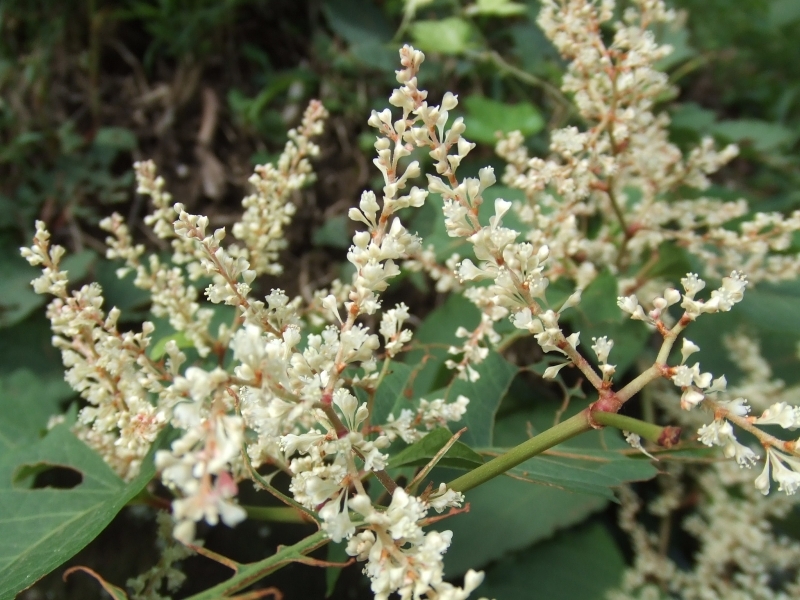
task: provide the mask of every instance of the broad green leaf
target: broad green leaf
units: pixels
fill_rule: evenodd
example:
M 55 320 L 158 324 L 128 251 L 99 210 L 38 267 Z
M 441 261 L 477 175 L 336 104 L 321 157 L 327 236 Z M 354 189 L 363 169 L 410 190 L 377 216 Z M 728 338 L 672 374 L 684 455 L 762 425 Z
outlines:
M 98 255 L 92 250 L 84 250 L 80 252 L 67 254 L 61 263 L 61 269 L 67 272 L 70 282 L 75 284 L 87 277 L 90 267 L 96 262 Z
M 51 340 L 52 334 L 49 321 L 44 315 L 42 311 L 36 311 L 27 318 L 4 330 L 0 336 L 0 373 L 9 374 L 20 369 L 30 370 L 40 376 L 51 378 L 63 378 L 64 374 L 60 351 L 52 346 Z
M 716 115 L 713 111 L 706 109 L 695 103 L 687 103 L 676 106 L 671 112 L 671 128 L 687 129 L 695 132 L 701 134 L 708 132 L 714 124 L 716 119 Z
M 686 27 L 680 27 L 675 26 L 662 28 L 659 38 L 659 44 L 669 44 L 673 51 L 656 63 L 656 69 L 663 71 L 668 71 L 687 61 L 689 59 L 697 55 L 697 50 L 691 45 L 689 31 Z
M 567 491 L 594 495 L 614 501 L 613 488 L 629 482 L 647 480 L 655 476 L 657 471 L 647 459 L 630 458 L 619 453 L 596 451 L 589 451 L 565 445 L 561 445 L 554 449 L 554 454 L 543 454 L 528 460 L 509 471 L 509 475 L 540 484 L 551 485 Z M 493 454 L 500 454 L 504 449 L 492 449 Z
M 42 378 L 27 370 L 19 370 L 9 375 L 0 376 L 0 414 L 4 415 L 0 421 L 0 458 L 20 447 L 39 439 L 50 417 L 61 412 L 59 403 L 73 395 L 73 391 L 62 379 Z
M 390 72 L 396 69 L 398 58 L 397 48 L 392 45 L 372 40 L 366 40 L 356 44 L 351 44 L 350 49 L 350 54 L 365 66 L 373 69 L 379 72 Z M 369 145 L 370 151 L 374 151 L 372 145 L 374 141 L 373 135 Z
M 626 564 L 621 552 L 610 533 L 598 522 L 561 532 L 552 539 L 535 545 L 487 569 L 484 582 L 474 595 L 505 600 L 605 600 L 607 591 L 619 586 Z
M 451 439 L 453 434 L 447 429 L 439 428 L 432 431 L 420 440 L 392 456 L 388 464 L 389 468 L 396 468 L 404 466 L 422 466 L 428 463 L 445 445 Z M 456 441 L 437 464 L 444 467 L 472 469 L 484 463 L 483 458 L 477 453 L 460 441 Z
M 444 215 L 441 208 L 442 204 L 441 196 L 437 194 L 431 194 L 425 204 L 415 211 L 411 225 L 411 229 L 417 232 L 422 237 L 424 247 L 432 245 L 438 261 L 443 262 L 456 252 L 462 257 L 471 255 L 470 244 L 463 238 L 456 238 L 449 236 L 446 229 Z
M 738 143 L 747 142 L 758 152 L 769 152 L 791 145 L 797 138 L 797 132 L 778 123 L 748 119 L 719 121 L 712 128 L 712 132 L 731 141 Z
M 466 493 L 466 500 L 470 507 L 469 512 L 450 518 L 441 528 L 454 531 L 452 544 L 445 557 L 445 572 L 451 577 L 465 572 L 470 568 L 478 569 L 510 552 L 520 550 L 551 536 L 558 530 L 581 521 L 591 514 L 603 508 L 608 502 L 600 497 L 578 494 L 574 494 L 551 487 L 536 485 L 506 477 L 498 477 Z M 449 481 L 448 476 L 441 472 L 433 471 L 434 481 Z M 459 472 L 450 472 L 455 476 Z
M 479 311 L 472 303 L 461 295 L 451 295 L 442 306 L 429 313 L 414 335 L 413 346 L 420 349 L 407 353 L 404 357 L 404 363 L 411 365 L 418 365 L 424 362 L 424 366 L 413 379 L 413 390 L 409 398 L 419 398 L 433 389 L 439 378 L 439 373 L 443 371 L 445 376 L 452 375 L 444 366 L 444 361 L 450 356 L 447 351 L 451 345 L 458 345 L 460 341 L 455 335 L 457 328 L 462 325 L 468 329 L 477 325 L 480 319 Z M 444 385 L 447 381 L 439 382 L 439 386 Z
M 390 364 L 388 373 L 383 379 L 375 394 L 371 416 L 371 424 L 383 424 L 400 398 L 407 398 L 412 391 L 411 387 L 416 369 L 404 363 L 394 361 Z M 361 388 L 355 388 L 359 399 L 364 403 L 367 399 L 367 395 Z
M 615 324 L 624 320 L 626 316 L 619 308 L 616 301 L 618 296 L 616 278 L 609 271 L 603 271 L 593 280 L 583 292 L 581 303 L 573 310 L 579 313 L 586 321 L 590 320 L 595 323 L 606 322 Z
M 124 483 L 99 456 L 70 432 L 63 424 L 51 430 L 44 439 L 0 459 L 0 570 L 0 598 L 11 598 L 78 552 L 103 530 L 125 504 L 140 492 L 153 476 L 154 467 L 151 455 L 144 459 L 142 471 L 132 482 Z M 15 486 L 14 477 L 22 468 L 48 464 L 78 471 L 82 476 L 82 483 L 71 489 L 26 489 Z
M 686 250 L 674 244 L 667 242 L 663 242 L 658 249 L 658 261 L 643 274 L 649 279 L 662 278 L 676 283 L 689 272 L 691 272 L 691 264 L 687 256 Z
M 776 29 L 794 23 L 800 19 L 800 4 L 795 0 L 773 0 L 769 5 L 769 21 L 771 26 Z
M 424 51 L 455 55 L 463 53 L 473 45 L 473 29 L 469 22 L 456 16 L 437 20 L 421 20 L 412 24 L 410 30 L 415 46 Z
M 739 311 L 746 320 L 760 329 L 773 332 L 790 333 L 800 334 L 800 281 L 791 281 L 778 283 L 761 283 L 753 289 L 745 291 L 743 302 L 736 305 L 732 310 Z
M 594 495 L 570 492 L 550 484 L 537 484 L 508 477 L 496 478 L 466 493 L 466 500 L 470 505 L 470 512 L 447 520 L 446 527 L 453 530 L 453 545 L 445 556 L 446 573 L 455 575 L 471 568 L 478 568 L 502 557 L 509 552 L 520 550 L 550 536 L 557 531 L 584 520 L 587 516 L 605 507 L 608 502 L 608 493 Z M 633 474 L 635 479 L 652 476 L 656 471 L 647 462 L 621 457 L 614 450 L 628 447 L 617 433 L 608 431 L 593 431 L 574 438 L 568 447 L 558 446 L 553 450 L 595 457 L 624 460 L 633 463 L 629 472 L 618 473 L 617 461 L 597 462 L 597 468 L 605 470 L 602 481 L 607 484 L 626 480 L 621 475 Z M 511 447 L 528 439 L 528 422 L 533 429 L 534 436 L 552 425 L 556 402 L 538 403 L 536 409 L 513 412 L 498 420 L 494 431 L 495 442 L 498 446 Z M 451 480 L 445 474 L 434 472 L 434 482 Z M 598 482 L 592 492 L 601 490 Z
M 455 372 L 450 373 L 451 383 L 447 386 L 423 395 L 427 400 L 442 399 L 449 403 L 456 401 L 458 397 L 463 395 L 469 399 L 466 413 L 459 421 L 449 423 L 450 430 L 455 431 L 467 426 L 467 431 L 460 437 L 460 442 L 472 447 L 491 445 L 492 429 L 496 412 L 519 369 L 494 352 L 490 352 L 483 362 L 473 367 L 479 377 L 475 382 L 457 378 Z M 398 396 L 391 413 L 398 417 L 403 409 L 415 410 L 419 402 L 419 397 Z
M 470 96 L 462 101 L 468 114 L 466 135 L 469 139 L 488 144 L 494 144 L 497 140 L 496 133 L 500 132 L 505 134 L 515 130 L 521 131 L 523 135 L 528 136 L 538 133 L 544 126 L 544 120 L 539 111 L 532 103 L 524 102 L 513 104 L 507 104 L 480 96 Z
M 442 396 L 449 402 L 454 402 L 461 394 L 470 400 L 466 413 L 459 422 L 450 423 L 450 428 L 455 431 L 467 426 L 467 431 L 460 437 L 460 442 L 472 447 L 484 446 L 492 443 L 492 433 L 495 417 L 501 401 L 506 394 L 519 369 L 496 352 L 490 351 L 486 359 L 474 367 L 480 376 L 475 382 L 462 379 L 455 379 Z M 435 391 L 430 397 L 441 397 Z
M 542 454 L 526 461 L 513 469 L 509 474 L 541 484 L 555 486 L 568 491 L 594 495 L 613 500 L 612 488 L 633 481 L 647 480 L 655 476 L 657 472 L 648 459 L 630 458 L 617 451 L 630 449 L 616 431 L 607 429 L 602 432 L 590 432 L 551 449 L 551 454 Z M 536 410 L 515 412 L 497 421 L 495 428 L 496 444 L 509 448 L 524 441 L 531 434 L 535 435 L 545 430 L 553 424 L 551 413 L 542 408 Z M 503 452 L 504 448 L 495 448 L 490 450 L 494 455 Z M 532 429 L 529 433 L 528 423 Z
M 41 274 L 41 269 L 32 267 L 19 254 L 19 249 L 11 244 L 8 240 L 3 240 L 0 244 L 0 310 L 0 328 L 13 325 L 24 319 L 43 304 L 49 301 L 50 297 L 45 294 L 38 294 L 31 288 L 31 281 Z M 68 272 L 68 276 L 72 284 L 80 281 L 86 276 L 89 267 L 96 258 L 96 254 L 90 250 L 86 250 L 65 257 L 61 264 L 61 269 Z

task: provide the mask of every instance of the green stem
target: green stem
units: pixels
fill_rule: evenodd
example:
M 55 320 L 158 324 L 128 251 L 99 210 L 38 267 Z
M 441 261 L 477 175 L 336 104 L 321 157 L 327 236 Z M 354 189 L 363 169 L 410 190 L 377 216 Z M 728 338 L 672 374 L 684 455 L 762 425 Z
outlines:
M 284 506 L 274 506 L 270 507 L 258 506 L 242 506 L 245 510 L 248 517 L 255 520 L 276 522 L 289 523 L 311 523 L 310 518 L 305 517 L 304 513 L 292 507 Z
M 205 591 L 190 597 L 186 600 L 219 600 L 226 597 L 251 585 L 273 572 L 278 570 L 287 564 L 294 561 L 327 544 L 330 540 L 324 531 L 319 531 L 290 546 L 283 547 L 273 555 L 261 561 L 241 566 L 237 573 L 229 579 Z
M 608 412 L 597 411 L 592 413 L 592 417 L 594 421 L 600 424 L 635 433 L 644 439 L 663 446 L 664 437 L 675 431 L 675 428 L 666 428 L 627 416 Z
M 484 483 L 552 447 L 591 429 L 588 410 L 585 410 L 513 448 L 504 454 L 495 458 L 488 462 L 448 483 L 448 488 L 458 491 L 464 492 Z

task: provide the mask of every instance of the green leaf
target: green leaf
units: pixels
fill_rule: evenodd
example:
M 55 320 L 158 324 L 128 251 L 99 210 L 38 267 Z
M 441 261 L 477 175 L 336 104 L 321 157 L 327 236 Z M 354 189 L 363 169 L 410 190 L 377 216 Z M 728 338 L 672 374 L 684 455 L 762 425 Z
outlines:
M 625 483 L 650 479 L 656 475 L 657 471 L 648 460 L 631 458 L 619 453 L 596 451 L 589 451 L 561 444 L 553 451 L 562 455 L 543 454 L 528 460 L 511 470 L 508 474 L 536 483 L 554 486 L 572 492 L 594 495 L 610 500 L 616 500 L 611 489 Z M 493 453 L 501 453 L 505 449 L 493 449 Z
M 600 471 L 601 475 L 594 475 L 593 487 L 586 485 L 579 491 L 591 493 L 572 493 L 551 483 L 537 484 L 508 477 L 498 477 L 466 493 L 471 511 L 447 520 L 447 528 L 453 530 L 453 545 L 445 556 L 445 568 L 449 575 L 454 575 L 499 559 L 509 552 L 520 550 L 552 535 L 559 530 L 577 523 L 607 505 L 610 491 L 602 486 L 623 482 L 630 476 L 635 479 L 651 477 L 657 472 L 647 461 L 627 458 L 614 451 L 628 447 L 619 434 L 608 431 L 592 431 L 573 439 L 566 445 L 555 446 L 554 450 L 602 460 L 593 463 L 593 468 Z M 556 402 L 540 402 L 535 409 L 510 413 L 497 421 L 494 433 L 497 446 L 511 447 L 552 426 Z M 564 474 L 559 484 L 569 484 L 592 475 L 583 461 L 562 458 L 561 469 L 575 469 L 574 463 L 580 463 L 582 470 Z M 434 481 L 448 480 L 447 475 L 434 471 Z M 526 462 L 543 459 L 550 461 L 555 457 L 539 456 Z M 565 414 L 563 418 L 570 417 L 577 409 Z M 555 478 L 559 473 L 550 471 L 550 476 Z M 528 431 L 529 421 L 534 431 Z
M 475 4 L 466 8 L 467 14 L 474 15 L 472 14 L 491 16 L 511 16 L 523 14 L 527 11 L 527 7 L 523 4 L 509 0 L 478 0 Z
M 695 103 L 690 102 L 676 106 L 671 112 L 671 128 L 686 129 L 701 134 L 707 133 L 714 125 L 716 118 L 714 111 L 706 109 Z
M 658 253 L 658 259 L 643 275 L 649 279 L 661 278 L 677 282 L 689 272 L 691 272 L 692 268 L 685 249 L 669 242 L 664 242 L 659 246 Z
M 445 19 L 435 20 L 421 20 L 412 24 L 410 30 L 415 46 L 426 52 L 436 52 L 453 55 L 461 54 L 473 45 L 472 41 L 474 33 L 472 27 L 469 22 L 457 17 L 450 17 Z
M 9 598 L 24 589 L 71 557 L 85 546 L 103 530 L 125 504 L 138 494 L 153 477 L 154 467 L 151 455 L 145 458 L 140 475 L 127 484 L 114 473 L 97 454 L 72 434 L 64 425 L 56 426 L 43 440 L 0 458 L 0 518 L 3 534 L 0 538 L 0 598 Z M 26 489 L 15 486 L 13 480 L 17 472 L 24 468 L 43 464 L 64 467 L 77 471 L 82 475 L 82 483 L 71 489 Z
M 478 380 L 473 382 L 462 379 L 454 379 L 443 395 L 446 401 L 452 402 L 462 395 L 470 399 L 466 414 L 460 421 L 450 424 L 451 430 L 457 430 L 467 426 L 467 430 L 459 440 L 472 448 L 491 444 L 495 417 L 501 401 L 506 394 L 519 369 L 496 352 L 490 351 L 486 359 L 474 367 L 480 376 Z M 429 396 L 440 397 L 435 391 Z
M 800 300 L 800 281 L 790 281 L 778 283 L 761 283 L 753 289 L 745 292 L 744 299 L 732 310 L 740 312 L 743 317 L 752 324 L 761 329 L 773 332 L 790 333 L 800 333 L 800 312 L 797 307 Z
M 387 42 L 392 38 L 393 32 L 391 26 L 380 9 L 372 3 L 359 2 L 358 0 L 326 0 L 322 5 L 323 11 L 332 30 L 352 45 L 368 41 L 377 42 Z
M 619 585 L 626 564 L 621 552 L 610 533 L 601 524 L 593 523 L 562 532 L 551 540 L 537 544 L 487 569 L 484 582 L 474 595 L 507 600 L 529 600 L 533 597 L 548 600 L 605 600 L 607 591 Z M 580 576 L 576 576 L 576 569 L 579 564 Z M 535 588 L 535 597 L 531 592 Z
M 103 127 L 98 130 L 93 142 L 95 146 L 119 151 L 132 150 L 137 147 L 137 139 L 135 133 L 127 128 L 119 127 Z
M 0 248 L 0 280 L 2 284 L 0 288 L 0 327 L 8 327 L 21 321 L 47 301 L 46 296 L 35 293 L 31 287 L 31 281 L 40 274 L 40 270 L 29 265 L 26 260 L 19 256 L 17 251 L 3 244 Z
M 780 124 L 752 119 L 741 119 L 717 122 L 710 130 L 714 133 L 735 143 L 748 142 L 758 152 L 769 152 L 791 145 L 797 138 L 797 132 Z
M 80 252 L 68 254 L 61 262 L 61 269 L 67 272 L 70 282 L 74 284 L 82 280 L 87 277 L 90 268 L 97 259 L 97 255 L 94 251 L 86 249 Z
M 800 19 L 800 4 L 795 0 L 773 0 L 769 5 L 769 21 L 771 26 L 776 29 L 794 23 Z
M 179 331 L 160 338 L 151 348 L 149 352 L 149 357 L 155 361 L 160 360 L 164 355 L 166 351 L 166 345 L 171 341 L 175 341 L 178 347 L 182 349 L 194 347 L 192 343 L 186 336 L 185 332 Z
M 104 308 L 107 310 L 114 306 L 122 311 L 120 322 L 134 321 L 141 322 L 145 317 L 146 309 L 150 306 L 151 297 L 149 291 L 136 287 L 133 282 L 135 278 L 135 273 L 132 269 L 122 278 L 117 277 L 117 270 L 122 266 L 119 262 L 102 259 L 97 261 L 94 269 L 96 281 L 102 286 L 104 299 Z
M 626 318 L 616 303 L 617 293 L 617 280 L 611 273 L 605 271 L 596 277 L 583 293 L 581 303 L 575 308 L 565 312 L 565 320 L 581 333 L 582 354 L 593 362 L 597 359 L 590 348 L 592 337 L 607 336 L 615 342 L 609 358 L 610 363 L 617 366 L 615 378 L 622 377 L 640 355 L 650 337 L 650 333 L 643 323 Z
M 371 418 L 372 424 L 384 424 L 391 413 L 393 408 L 401 398 L 406 398 L 412 391 L 411 385 L 414 379 L 414 375 L 418 369 L 401 362 L 393 361 L 389 367 L 389 372 L 384 377 L 375 393 Z M 359 399 L 364 403 L 367 399 L 366 392 L 359 388 L 355 388 Z
M 347 561 L 351 558 L 346 551 L 346 540 L 345 543 L 329 543 L 327 549 L 327 561 L 332 562 L 343 563 Z M 331 597 L 335 590 L 335 588 L 342 571 L 342 567 L 329 567 L 325 569 L 326 581 L 326 589 L 325 598 Z
M 392 456 L 388 464 L 392 469 L 404 466 L 421 466 L 427 464 L 445 445 L 451 439 L 453 434 L 446 428 L 437 428 L 418 441 Z M 437 464 L 446 467 L 469 469 L 475 468 L 484 462 L 482 457 L 462 442 L 456 441 Z
M 591 432 L 551 449 L 552 454 L 544 454 L 531 458 L 510 471 L 511 475 L 542 484 L 555 486 L 568 491 L 594 495 L 611 500 L 615 500 L 611 488 L 633 481 L 647 480 L 655 476 L 657 471 L 648 460 L 628 457 L 617 451 L 630 449 L 615 430 L 605 430 L 601 432 Z M 536 410 L 515 412 L 499 420 L 495 427 L 496 443 L 505 447 L 490 449 L 493 454 L 502 453 L 506 449 L 525 441 L 529 435 L 535 435 L 552 426 L 553 413 L 543 407 Z M 533 430 L 529 431 L 528 422 Z
M 312 235 L 312 244 L 315 246 L 326 246 L 347 249 L 351 243 L 351 239 L 348 229 L 348 221 L 344 214 L 327 219 Z
M 659 71 L 668 71 L 674 68 L 692 58 L 698 54 L 697 50 L 691 46 L 689 31 L 686 27 L 669 26 L 661 29 L 658 42 L 661 44 L 669 44 L 672 48 L 672 52 L 657 62 L 655 66 Z
M 411 365 L 425 364 L 413 378 L 413 389 L 409 398 L 419 398 L 433 389 L 439 377 L 440 371 L 448 372 L 444 365 L 444 360 L 449 357 L 447 350 L 450 345 L 457 345 L 461 342 L 455 335 L 457 328 L 462 325 L 468 329 L 477 325 L 480 319 L 480 314 L 475 306 L 461 295 L 451 295 L 442 306 L 429 313 L 414 335 L 414 347 L 419 348 L 404 355 L 404 363 Z
M 498 477 L 468 492 L 465 497 L 470 507 L 469 512 L 448 519 L 445 528 L 453 531 L 453 542 L 445 557 L 445 572 L 451 577 L 465 572 L 470 568 L 479 568 L 502 557 L 509 552 L 520 550 L 552 535 L 560 529 L 581 521 L 607 504 L 606 500 L 594 496 L 574 494 L 551 487 L 535 485 L 507 477 Z M 434 470 L 434 481 L 449 480 L 449 475 Z
M 48 296 L 38 294 L 31 288 L 31 281 L 41 274 L 41 269 L 32 267 L 19 254 L 19 249 L 7 240 L 1 240 L 0 245 L 0 280 L 2 284 L 0 288 L 0 327 L 8 327 L 24 319 L 48 300 Z M 89 250 L 67 255 L 61 263 L 61 269 L 68 272 L 68 277 L 73 284 L 85 278 L 90 267 L 97 257 L 96 253 Z
M 448 424 L 453 432 L 467 426 L 467 430 L 459 440 L 470 447 L 491 446 L 493 424 L 497 410 L 519 369 L 495 352 L 490 352 L 483 362 L 473 367 L 480 377 L 474 382 L 457 378 L 455 372 L 450 372 L 451 382 L 448 386 L 425 394 L 426 399 L 443 399 L 449 403 L 456 401 L 458 397 L 462 395 L 468 398 L 469 402 L 466 413 L 461 420 Z M 398 417 L 403 409 L 416 410 L 420 398 L 413 395 L 411 399 L 404 394 L 398 396 L 391 413 Z
M 496 132 L 508 133 L 515 130 L 521 131 L 523 135 L 528 136 L 534 135 L 543 129 L 545 122 L 540 112 L 532 103 L 524 102 L 513 104 L 506 104 L 481 96 L 470 96 L 463 100 L 468 115 L 465 120 L 467 125 L 466 134 L 469 139 L 488 144 L 493 144 L 497 142 Z
M 37 311 L 24 320 L 2 331 L 0 338 L 0 373 L 9 374 L 20 369 L 27 369 L 41 376 L 62 379 L 64 375 L 64 369 L 61 359 L 61 352 L 51 345 L 52 333 L 49 320 L 44 316 L 43 311 Z
M 50 417 L 61 412 L 59 403 L 75 394 L 63 379 L 43 378 L 27 370 L 20 369 L 11 374 L 0 377 L 0 414 L 4 415 L 0 421 L 0 458 L 20 447 L 39 439 Z

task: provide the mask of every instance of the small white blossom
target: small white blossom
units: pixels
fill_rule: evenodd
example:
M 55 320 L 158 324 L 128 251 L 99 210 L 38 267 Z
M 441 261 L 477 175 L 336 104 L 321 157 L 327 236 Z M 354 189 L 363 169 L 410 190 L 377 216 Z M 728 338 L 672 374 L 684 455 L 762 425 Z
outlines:
M 755 423 L 764 425 L 771 424 L 775 424 L 785 429 L 793 430 L 800 427 L 800 406 L 791 406 L 784 402 L 779 402 L 768 407 L 761 416 L 754 420 Z

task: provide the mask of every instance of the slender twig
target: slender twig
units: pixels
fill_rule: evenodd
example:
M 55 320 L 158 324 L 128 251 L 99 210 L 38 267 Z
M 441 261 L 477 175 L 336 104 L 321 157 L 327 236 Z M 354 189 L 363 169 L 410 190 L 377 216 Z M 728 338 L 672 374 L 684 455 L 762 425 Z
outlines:
M 428 474 L 444 456 L 458 439 L 467 430 L 466 426 L 454 434 L 415 477 L 406 487 L 406 491 L 413 493 L 422 481 Z
M 285 506 L 272 506 L 268 507 L 262 506 L 242 506 L 246 511 L 248 518 L 256 520 L 287 523 L 311 523 L 313 522 L 305 513 L 293 507 Z
M 622 430 L 634 433 L 646 440 L 664 447 L 669 448 L 673 446 L 679 441 L 680 433 L 680 428 L 668 426 L 664 427 L 643 421 L 627 416 L 614 413 L 597 411 L 592 413 L 592 417 L 594 421 L 602 425 L 609 426 Z
M 448 487 L 456 491 L 463 492 L 474 488 L 504 473 L 512 468 L 554 446 L 580 434 L 592 429 L 589 416 L 589 410 L 586 409 L 555 426 L 513 448 L 504 454 L 465 474 L 448 483 Z
M 242 565 L 237 573 L 229 579 L 205 591 L 190 597 L 186 600 L 219 600 L 245 588 L 260 580 L 290 563 L 299 560 L 307 554 L 327 544 L 330 540 L 324 531 L 318 531 L 293 545 L 282 547 L 273 555 L 258 562 Z

